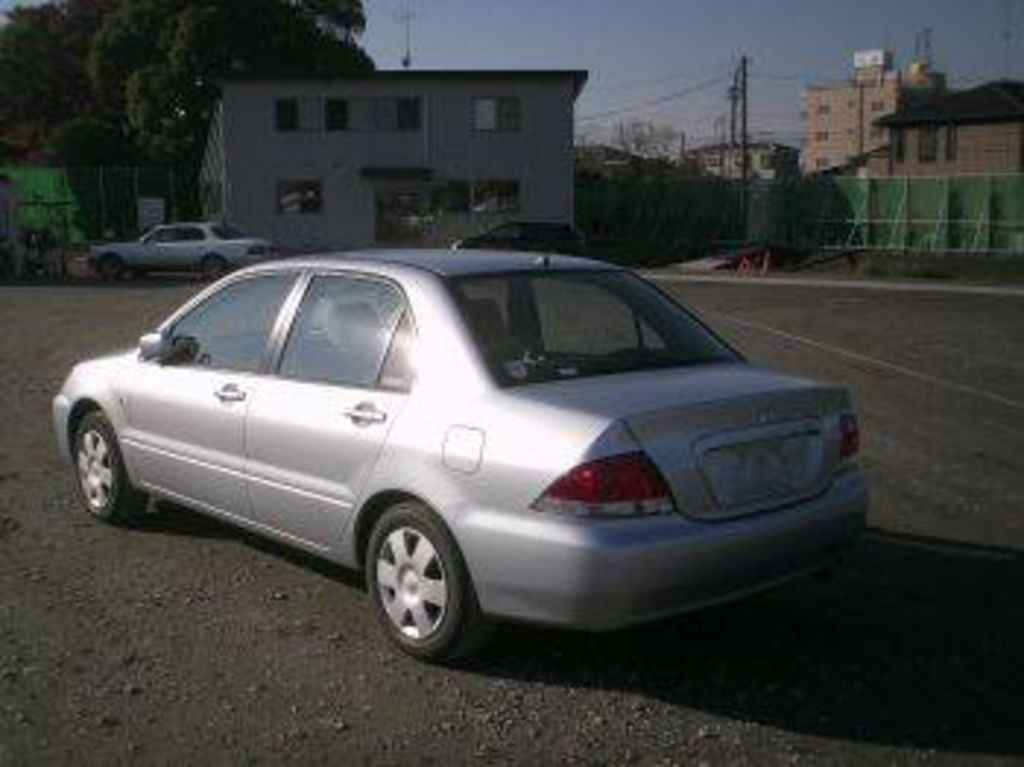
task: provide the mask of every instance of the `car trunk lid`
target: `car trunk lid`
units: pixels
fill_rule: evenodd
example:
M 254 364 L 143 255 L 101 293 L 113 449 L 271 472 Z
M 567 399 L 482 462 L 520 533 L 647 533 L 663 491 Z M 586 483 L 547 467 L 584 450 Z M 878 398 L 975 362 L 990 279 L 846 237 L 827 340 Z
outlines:
M 843 388 L 823 385 L 740 363 L 727 363 L 644 373 L 600 377 L 533 388 L 532 398 L 601 414 L 623 422 L 669 483 L 680 513 L 701 519 L 725 519 L 787 505 L 823 492 L 835 472 L 839 449 L 839 416 L 848 401 Z

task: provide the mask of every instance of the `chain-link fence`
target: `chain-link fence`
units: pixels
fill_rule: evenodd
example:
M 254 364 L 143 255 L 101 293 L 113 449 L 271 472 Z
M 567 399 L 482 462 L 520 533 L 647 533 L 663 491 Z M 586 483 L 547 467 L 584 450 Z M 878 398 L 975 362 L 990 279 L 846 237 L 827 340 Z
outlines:
M 747 189 L 746 227 L 743 214 L 743 190 L 739 183 L 715 179 L 689 179 L 669 181 L 614 180 L 579 181 L 576 196 L 577 223 L 595 249 L 621 261 L 653 263 L 685 260 L 741 244 L 762 244 L 805 250 L 840 250 L 942 255 L 947 254 L 998 257 L 1024 257 L 1024 173 L 986 176 L 924 178 L 871 178 L 835 177 L 752 182 Z
M 196 216 L 198 212 L 195 171 L 166 167 L 119 167 L 73 168 L 16 165 L 0 167 L 0 172 L 12 181 L 16 203 L 14 221 L 18 231 L 43 233 L 56 244 L 73 245 L 106 238 L 135 236 L 146 222 L 146 211 L 157 209 L 165 220 L 172 221 Z

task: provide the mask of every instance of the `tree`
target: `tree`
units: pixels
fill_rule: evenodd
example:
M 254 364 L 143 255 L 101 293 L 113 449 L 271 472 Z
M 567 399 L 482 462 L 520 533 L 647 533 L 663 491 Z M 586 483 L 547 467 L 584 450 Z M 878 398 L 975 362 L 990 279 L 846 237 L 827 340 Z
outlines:
M 200 162 L 209 120 L 223 78 L 235 76 L 330 76 L 369 70 L 374 65 L 355 42 L 367 23 L 361 0 L 49 0 L 41 4 L 14 8 L 0 27 L 0 139 L 24 154 L 48 147 L 63 161 L 108 155 L 120 143 L 124 152 L 122 163 L 138 160 L 195 165 Z M 98 142 L 94 152 L 88 145 L 90 136 Z
M 85 68 L 85 58 L 94 33 L 116 4 L 116 0 L 66 0 L 66 2 L 16 7 L 7 13 L 7 22 L 0 27 L 0 130 L 5 141 L 26 148 L 39 147 L 55 127 L 71 118 L 90 111 L 91 91 Z
M 200 163 L 210 116 L 217 97 L 219 79 L 243 75 L 272 77 L 296 75 L 307 76 L 337 75 L 370 70 L 374 64 L 351 39 L 365 22 L 359 0 L 305 0 L 295 3 L 278 0 L 222 0 L 218 2 L 190 2 L 186 0 L 123 0 L 117 11 L 107 18 L 93 43 L 88 65 L 94 90 L 108 108 L 124 112 L 144 152 L 156 160 L 194 165 Z
M 92 116 L 84 116 L 69 120 L 54 130 L 47 143 L 48 154 L 55 160 L 63 165 L 75 166 L 127 165 L 136 163 L 136 148 L 119 125 Z
M 615 146 L 627 152 L 641 157 L 667 159 L 673 157 L 679 142 L 679 132 L 670 126 L 658 125 L 652 122 L 637 120 L 633 120 L 616 125 Z

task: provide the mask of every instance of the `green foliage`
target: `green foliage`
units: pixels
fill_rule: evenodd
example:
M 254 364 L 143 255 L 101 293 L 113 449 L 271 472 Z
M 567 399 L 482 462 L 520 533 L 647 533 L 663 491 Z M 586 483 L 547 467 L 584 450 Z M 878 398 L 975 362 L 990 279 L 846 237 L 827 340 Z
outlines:
M 138 161 L 135 147 L 118 126 L 94 117 L 85 116 L 72 119 L 59 127 L 53 132 L 48 142 L 49 154 L 58 162 L 64 165 L 74 167 L 91 167 L 132 164 Z
M 7 21 L 0 29 L 0 129 L 3 139 L 20 146 L 31 148 L 42 144 L 57 125 L 88 111 L 91 95 L 84 62 L 93 35 L 104 17 L 113 7 L 116 0 L 67 0 L 67 2 L 18 7 L 8 12 Z
M 219 92 L 218 81 L 235 76 L 313 76 L 338 75 L 372 69 L 372 62 L 353 40 L 366 27 L 362 0 L 52 0 L 37 6 L 16 9 L 8 13 L 8 23 L 0 27 L 0 138 L 32 151 L 48 146 L 62 159 L 89 155 L 82 137 L 91 134 L 97 139 L 97 156 L 116 150 L 115 136 L 102 126 L 128 125 L 131 142 L 122 142 L 123 163 L 135 160 L 192 165 L 200 163 L 210 117 Z M 96 118 L 91 124 L 76 121 L 85 117 Z M 131 157 L 134 143 L 142 157 Z

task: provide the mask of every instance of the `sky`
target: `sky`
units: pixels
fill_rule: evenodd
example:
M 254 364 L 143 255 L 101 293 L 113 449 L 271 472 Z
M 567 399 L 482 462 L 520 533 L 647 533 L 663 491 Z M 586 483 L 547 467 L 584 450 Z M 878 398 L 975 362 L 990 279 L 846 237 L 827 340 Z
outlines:
M 405 51 L 406 11 L 410 11 L 411 48 L 414 68 L 560 68 L 588 70 L 590 78 L 577 104 L 577 131 L 591 141 L 608 138 L 618 122 L 639 118 L 685 132 L 690 147 L 714 140 L 717 122 L 727 113 L 726 82 L 711 82 L 728 76 L 744 52 L 750 57 L 750 126 L 755 135 L 798 145 L 800 134 L 800 93 L 804 85 L 848 76 L 854 50 L 882 47 L 892 49 L 901 67 L 914 55 L 916 37 L 926 27 L 932 28 L 934 66 L 948 74 L 951 86 L 960 87 L 999 77 L 1024 78 L 1024 0 L 629 0 L 364 0 L 369 23 L 361 42 L 381 69 L 399 68 Z M 0 9 L 7 9 L 18 0 L 0 0 Z
M 964 86 L 999 77 L 1024 78 L 1024 0 L 630 0 L 364 0 L 369 16 L 363 43 L 380 68 L 399 68 L 405 48 L 405 9 L 410 7 L 413 68 L 564 68 L 589 70 L 589 81 L 577 104 L 577 130 L 595 141 L 608 136 L 620 120 L 642 119 L 684 130 L 691 146 L 714 139 L 716 119 L 727 114 L 726 82 L 698 88 L 719 76 L 727 76 L 744 52 L 750 57 L 751 131 L 797 145 L 800 132 L 800 92 L 805 84 L 849 76 L 854 50 L 889 47 L 902 67 L 913 57 L 916 37 L 926 27 L 931 27 L 934 66 L 949 75 L 951 86 Z M 631 106 L 696 89 L 694 93 L 646 107 Z M 587 118 L 618 109 L 623 111 L 598 119 Z M 1008 18 L 1011 38 L 1005 41 Z

